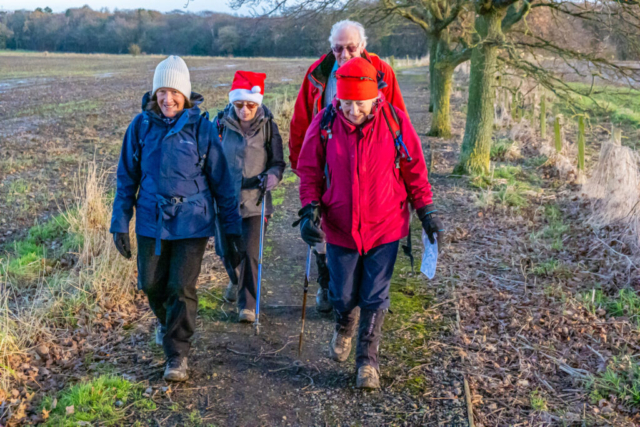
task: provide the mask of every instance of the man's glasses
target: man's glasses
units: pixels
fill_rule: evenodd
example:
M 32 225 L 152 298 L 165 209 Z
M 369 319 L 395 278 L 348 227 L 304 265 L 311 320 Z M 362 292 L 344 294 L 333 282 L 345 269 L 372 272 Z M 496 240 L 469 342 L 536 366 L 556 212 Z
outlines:
M 233 105 L 238 109 L 242 109 L 245 105 L 248 109 L 252 110 L 257 108 L 258 106 L 258 104 L 253 102 L 234 102 Z
M 356 54 L 360 46 L 361 45 L 349 45 L 347 46 L 335 45 L 331 47 L 331 48 L 335 55 L 340 55 L 345 49 L 351 54 Z

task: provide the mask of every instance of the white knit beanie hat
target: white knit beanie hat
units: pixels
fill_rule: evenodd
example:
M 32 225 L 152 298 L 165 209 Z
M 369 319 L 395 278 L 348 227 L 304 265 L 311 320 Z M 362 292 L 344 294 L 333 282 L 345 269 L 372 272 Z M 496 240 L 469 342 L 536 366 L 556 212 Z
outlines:
M 153 81 L 153 86 L 152 97 L 156 92 L 157 90 L 164 87 L 174 89 L 180 91 L 188 100 L 191 95 L 191 86 L 189 70 L 183 59 L 178 56 L 173 56 L 173 54 L 158 64 L 155 70 Z

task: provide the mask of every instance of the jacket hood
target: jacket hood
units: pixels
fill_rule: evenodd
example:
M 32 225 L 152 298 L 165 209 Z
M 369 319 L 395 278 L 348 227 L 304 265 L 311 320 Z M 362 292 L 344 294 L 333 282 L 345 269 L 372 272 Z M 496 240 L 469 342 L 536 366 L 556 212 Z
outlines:
M 181 116 L 185 112 L 187 112 L 189 117 L 189 122 L 192 122 L 198 119 L 200 115 L 200 111 L 199 105 L 204 101 L 204 97 L 198 93 L 192 92 L 190 97 L 190 101 L 194 107 L 185 109 L 178 115 Z M 147 109 L 148 104 L 152 99 L 151 92 L 149 91 L 143 95 L 141 105 L 142 112 L 146 112 L 155 118 L 162 119 L 156 112 Z
M 242 134 L 242 129 L 239 118 L 237 116 L 234 108 L 232 104 L 228 104 L 225 108 L 222 120 L 224 125 L 236 132 Z M 267 107 L 262 104 L 258 109 L 258 110 L 250 125 L 251 136 L 255 134 L 264 124 L 268 119 L 273 119 L 273 115 Z

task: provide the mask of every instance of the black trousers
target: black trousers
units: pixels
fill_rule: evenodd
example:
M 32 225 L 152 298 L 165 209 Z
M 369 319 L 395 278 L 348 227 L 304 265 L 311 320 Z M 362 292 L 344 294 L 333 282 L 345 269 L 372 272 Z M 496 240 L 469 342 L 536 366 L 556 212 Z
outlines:
M 198 304 L 196 286 L 208 238 L 201 238 L 174 240 L 161 240 L 161 256 L 155 256 L 155 239 L 137 235 L 138 249 L 137 265 L 138 269 L 138 288 L 145 292 L 152 310 L 166 330 L 163 342 L 163 348 L 167 358 L 187 356 L 190 348 L 190 339 L 194 333 Z
M 244 309 L 255 310 L 256 306 L 257 287 L 259 256 L 260 226 L 261 216 L 253 216 L 242 219 L 242 233 L 247 253 L 246 257 L 240 265 L 238 278 L 239 282 L 238 299 L 238 306 L 240 310 Z M 265 235 L 268 221 L 268 217 L 265 217 L 264 231 Z

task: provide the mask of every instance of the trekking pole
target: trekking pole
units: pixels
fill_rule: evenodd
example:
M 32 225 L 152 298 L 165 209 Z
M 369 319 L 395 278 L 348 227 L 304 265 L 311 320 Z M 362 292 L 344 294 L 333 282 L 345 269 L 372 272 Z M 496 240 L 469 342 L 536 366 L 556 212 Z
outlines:
M 260 230 L 259 251 L 258 276 L 257 283 L 256 306 L 256 314 L 255 321 L 253 325 L 255 330 L 255 334 L 259 336 L 261 326 L 259 321 L 260 307 L 261 281 L 262 277 L 263 246 L 264 236 L 265 212 L 265 204 L 266 192 L 263 192 L 261 199 L 262 203 L 261 212 L 261 221 Z
M 311 246 L 309 245 L 307 256 L 305 274 L 303 296 L 302 312 L 301 323 L 301 330 L 299 340 L 298 353 L 298 357 L 300 357 L 302 348 L 303 339 L 305 322 L 306 312 L 306 306 L 309 283 L 309 280 L 311 264 Z

